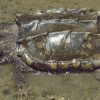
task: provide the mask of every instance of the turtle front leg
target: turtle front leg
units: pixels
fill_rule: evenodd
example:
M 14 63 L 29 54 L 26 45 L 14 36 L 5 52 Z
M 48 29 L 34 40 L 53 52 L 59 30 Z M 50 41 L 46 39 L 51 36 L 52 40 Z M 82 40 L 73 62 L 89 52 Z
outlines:
M 17 57 L 13 57 L 13 65 L 15 77 L 16 83 L 18 88 L 19 87 L 23 87 L 25 84 L 24 77 L 22 73 L 21 69 L 24 68 L 24 65 L 21 60 Z
M 25 84 L 23 73 L 26 72 L 32 72 L 34 70 L 31 68 L 22 61 L 21 58 L 20 58 L 16 56 L 17 57 L 13 57 L 12 59 L 14 68 L 15 77 L 17 85 L 17 87 L 23 87 Z
M 24 71 L 25 72 L 29 71 L 26 64 L 18 57 L 14 57 L 12 58 L 13 64 L 15 77 L 17 88 L 18 90 L 16 95 L 15 96 L 16 99 L 19 100 L 29 100 L 28 97 L 29 99 L 30 87 L 28 89 L 25 85 L 25 82 L 24 77 L 22 72 Z

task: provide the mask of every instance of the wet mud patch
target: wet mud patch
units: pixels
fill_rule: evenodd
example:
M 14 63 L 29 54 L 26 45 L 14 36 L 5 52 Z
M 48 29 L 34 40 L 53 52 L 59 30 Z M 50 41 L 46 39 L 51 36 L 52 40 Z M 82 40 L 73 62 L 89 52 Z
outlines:
M 56 74 L 52 75 L 44 74 L 35 75 L 34 73 L 26 73 L 25 76 L 25 78 L 27 86 L 31 86 L 30 100 L 100 100 L 100 81 L 95 79 L 95 73 L 72 73 L 65 76 L 64 74 Z M 0 0 L 0 22 L 3 22 L 14 21 L 14 20 L 16 13 L 20 12 L 23 13 L 28 13 L 32 14 L 35 11 L 40 9 L 57 8 L 61 7 L 76 8 L 92 8 L 100 10 L 100 0 L 28 0 L 28 3 L 27 0 Z M 1 66 L 0 67 L 0 100 L 14 100 L 14 98 L 13 98 L 16 93 L 15 78 L 14 80 L 13 66 L 11 65 L 3 65 Z

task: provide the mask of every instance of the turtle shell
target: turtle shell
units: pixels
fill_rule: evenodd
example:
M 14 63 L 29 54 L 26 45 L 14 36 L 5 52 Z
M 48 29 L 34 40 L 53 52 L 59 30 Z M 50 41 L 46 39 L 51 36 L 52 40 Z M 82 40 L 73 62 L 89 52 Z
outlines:
M 97 34 L 98 16 L 97 11 L 95 11 L 91 9 L 70 9 L 58 8 L 60 9 L 55 9 L 43 10 L 45 11 L 40 10 L 36 12 L 32 15 L 22 14 L 24 15 L 18 14 L 17 13 L 16 20 L 20 30 L 19 34 L 19 38 L 18 43 L 24 45 L 28 50 L 31 55 L 36 58 L 44 60 L 55 60 L 59 61 L 64 60 L 70 60 L 74 58 L 81 58 L 83 59 L 91 57 L 97 52 L 95 49 L 100 47 L 96 45 L 96 42 L 98 42 L 93 40 L 96 40 L 92 37 L 95 37 L 91 34 Z
M 97 17 L 98 16 L 97 11 L 95 11 L 91 9 L 68 9 L 60 8 L 58 9 L 53 9 L 45 10 L 41 11 L 43 10 L 36 11 L 33 15 L 23 14 L 17 14 L 16 17 L 16 21 L 18 25 L 20 28 L 21 35 L 19 35 L 23 37 L 27 36 L 25 37 L 32 35 L 32 36 L 40 33 L 47 32 L 64 31 L 66 30 L 77 31 L 95 32 L 96 31 Z

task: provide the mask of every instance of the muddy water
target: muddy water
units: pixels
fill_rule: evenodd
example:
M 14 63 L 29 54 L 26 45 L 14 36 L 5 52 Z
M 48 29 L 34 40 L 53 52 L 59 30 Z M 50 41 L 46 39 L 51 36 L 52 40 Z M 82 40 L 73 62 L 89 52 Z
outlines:
M 64 74 L 56 74 L 50 75 L 46 73 L 40 73 L 40 74 L 36 72 L 32 72 L 30 73 L 26 73 L 24 74 L 27 88 L 31 86 L 30 93 L 30 99 L 28 100 L 100 100 L 100 81 L 95 79 L 95 72 L 91 73 L 70 73 L 66 75 Z M 34 13 L 32 12 L 38 9 L 44 9 L 58 7 L 78 8 L 82 7 L 98 9 L 100 10 L 100 0 L 0 0 L 0 22 L 14 21 L 14 17 L 17 12 L 28 13 Z M 0 100 L 15 100 L 14 96 L 16 93 L 15 81 L 14 79 L 13 66 L 11 65 L 1 65 L 0 68 Z

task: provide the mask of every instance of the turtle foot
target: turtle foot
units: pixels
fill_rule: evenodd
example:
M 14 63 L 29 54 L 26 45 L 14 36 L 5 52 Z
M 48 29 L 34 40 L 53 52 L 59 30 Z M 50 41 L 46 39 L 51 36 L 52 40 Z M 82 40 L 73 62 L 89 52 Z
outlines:
M 30 100 L 31 87 L 27 88 L 23 87 L 24 88 L 19 88 L 16 94 L 15 93 L 15 97 L 16 99 L 14 100 Z

